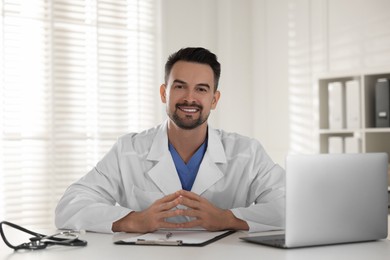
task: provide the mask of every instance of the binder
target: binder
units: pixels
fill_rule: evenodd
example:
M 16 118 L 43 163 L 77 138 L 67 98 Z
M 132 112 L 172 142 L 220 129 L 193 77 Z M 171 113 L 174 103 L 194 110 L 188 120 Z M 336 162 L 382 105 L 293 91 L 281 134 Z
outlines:
M 346 93 L 346 128 L 349 129 L 359 129 L 361 126 L 361 115 L 360 94 L 360 85 L 358 80 L 350 80 L 352 81 L 348 81 L 345 83 Z
M 329 123 L 329 129 L 341 129 L 345 128 L 345 89 L 342 83 L 343 82 L 332 82 L 328 84 L 328 101 Z
M 211 243 L 223 238 L 236 232 L 231 230 L 225 231 L 212 232 L 204 230 L 176 230 L 170 231 L 160 230 L 158 231 L 124 239 L 114 242 L 114 244 L 121 245 L 138 245 L 171 246 L 194 246 L 199 247 L 204 246 Z
M 361 140 L 360 138 L 349 136 L 351 137 L 345 137 L 344 139 L 345 153 L 360 153 L 361 151 Z
M 376 127 L 390 127 L 390 92 L 389 79 L 385 78 L 380 78 L 382 79 L 378 79 L 375 88 L 375 123 Z
M 339 136 L 332 136 L 328 137 L 328 153 L 343 153 L 344 151 L 344 145 L 343 138 Z

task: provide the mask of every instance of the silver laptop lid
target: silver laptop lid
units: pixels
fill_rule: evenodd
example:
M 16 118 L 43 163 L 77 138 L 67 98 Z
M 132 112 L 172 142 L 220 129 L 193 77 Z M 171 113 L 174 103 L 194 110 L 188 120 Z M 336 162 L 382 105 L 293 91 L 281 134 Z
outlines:
M 341 154 L 291 155 L 286 158 L 286 246 L 293 247 L 373 240 L 387 238 L 387 214 L 388 206 L 387 183 L 388 157 L 386 153 L 369 153 L 365 154 Z

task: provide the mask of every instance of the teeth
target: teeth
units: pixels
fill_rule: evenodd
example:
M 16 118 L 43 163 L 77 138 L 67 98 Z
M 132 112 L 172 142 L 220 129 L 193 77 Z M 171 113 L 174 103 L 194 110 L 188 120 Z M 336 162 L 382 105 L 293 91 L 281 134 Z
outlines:
M 183 111 L 186 112 L 193 113 L 198 111 L 198 109 L 192 108 L 179 108 Z
M 183 111 L 188 112 L 195 112 L 198 110 L 194 109 L 183 109 Z

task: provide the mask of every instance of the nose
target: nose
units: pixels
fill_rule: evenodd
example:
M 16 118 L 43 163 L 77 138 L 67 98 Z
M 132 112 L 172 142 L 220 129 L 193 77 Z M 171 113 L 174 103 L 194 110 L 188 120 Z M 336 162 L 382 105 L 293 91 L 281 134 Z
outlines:
M 191 89 L 187 89 L 186 93 L 185 91 L 184 101 L 188 102 L 189 103 L 196 103 L 196 95 L 195 91 Z

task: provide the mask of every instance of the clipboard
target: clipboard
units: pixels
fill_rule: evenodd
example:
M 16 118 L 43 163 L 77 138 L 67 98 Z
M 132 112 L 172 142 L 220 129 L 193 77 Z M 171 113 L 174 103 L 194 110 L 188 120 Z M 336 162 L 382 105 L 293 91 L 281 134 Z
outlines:
M 155 232 L 116 241 L 114 244 L 121 245 L 133 245 L 164 246 L 186 246 L 201 247 L 216 241 L 236 232 L 232 230 L 225 231 L 209 232 L 211 231 L 199 230 L 196 231 L 192 230 L 160 230 Z

